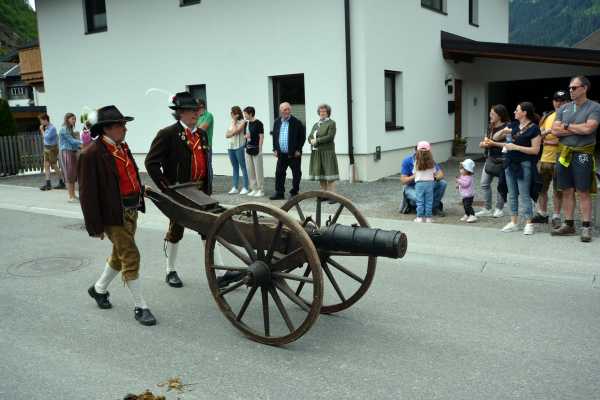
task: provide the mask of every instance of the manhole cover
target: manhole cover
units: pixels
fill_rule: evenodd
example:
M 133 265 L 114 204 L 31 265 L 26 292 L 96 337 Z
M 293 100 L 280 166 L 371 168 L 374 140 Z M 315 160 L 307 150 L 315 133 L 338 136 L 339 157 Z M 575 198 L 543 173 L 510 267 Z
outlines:
M 83 222 L 78 223 L 72 224 L 71 224 L 63 226 L 64 230 L 65 229 L 76 231 L 82 231 L 86 230 L 85 226 Z
M 58 275 L 79 270 L 89 265 L 90 261 L 84 258 L 70 257 L 50 257 L 46 258 L 40 258 L 31 260 L 9 267 L 8 274 L 20 277 L 45 277 L 54 275 Z

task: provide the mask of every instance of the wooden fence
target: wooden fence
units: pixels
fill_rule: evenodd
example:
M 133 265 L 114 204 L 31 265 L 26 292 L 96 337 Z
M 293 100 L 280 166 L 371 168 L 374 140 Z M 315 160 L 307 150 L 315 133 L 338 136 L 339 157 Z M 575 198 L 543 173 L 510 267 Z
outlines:
M 31 133 L 22 133 L 15 136 L 6 136 L 0 137 L 0 176 L 32 171 L 43 171 L 43 138 L 41 134 L 36 131 Z

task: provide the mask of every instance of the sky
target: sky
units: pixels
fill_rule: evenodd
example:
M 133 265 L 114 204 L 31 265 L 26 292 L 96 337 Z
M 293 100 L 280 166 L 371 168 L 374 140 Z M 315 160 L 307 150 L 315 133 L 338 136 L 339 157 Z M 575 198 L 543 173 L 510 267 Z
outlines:
M 33 9 L 35 10 L 35 0 L 28 0 L 28 2 Z

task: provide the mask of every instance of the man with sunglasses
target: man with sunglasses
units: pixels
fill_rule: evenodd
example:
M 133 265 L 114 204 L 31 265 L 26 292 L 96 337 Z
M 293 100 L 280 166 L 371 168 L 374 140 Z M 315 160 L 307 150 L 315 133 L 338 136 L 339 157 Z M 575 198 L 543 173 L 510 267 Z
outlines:
M 587 94 L 591 87 L 590 81 L 585 76 L 579 76 L 572 79 L 569 86 L 570 96 L 572 101 L 560 107 L 551 131 L 559 140 L 558 157 L 556 165 L 556 176 L 559 189 L 562 193 L 562 199 L 565 221 L 560 227 L 551 231 L 552 235 L 561 236 L 572 235 L 576 233 L 574 225 L 574 210 L 575 206 L 574 195 L 575 190 L 579 195 L 582 221 L 581 242 L 588 242 L 592 241 L 592 229 L 591 225 L 592 209 L 591 193 L 595 193 L 597 189 L 595 175 L 594 153 L 596 141 L 596 133 L 600 120 L 600 104 L 588 99 Z

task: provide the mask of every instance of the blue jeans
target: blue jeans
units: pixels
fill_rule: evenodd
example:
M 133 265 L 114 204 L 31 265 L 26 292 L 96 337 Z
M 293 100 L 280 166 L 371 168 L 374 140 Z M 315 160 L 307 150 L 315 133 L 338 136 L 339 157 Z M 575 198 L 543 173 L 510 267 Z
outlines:
M 249 181 L 245 161 L 245 146 L 241 146 L 240 148 L 236 149 L 229 149 L 228 153 L 231 164 L 233 168 L 232 187 L 234 188 L 238 188 L 239 180 L 239 169 L 243 170 L 242 171 L 243 177 L 243 188 L 248 189 L 249 185 Z
M 432 217 L 434 198 L 434 181 L 420 181 L 415 183 L 416 205 L 417 213 L 417 217 L 423 217 L 428 218 Z
M 530 188 L 532 176 L 532 165 L 531 161 L 523 161 L 520 163 L 522 170 L 522 176 L 518 178 L 514 176 L 512 171 L 509 167 L 505 169 L 507 188 L 508 186 L 508 198 L 512 216 L 518 216 L 520 210 L 520 214 L 523 219 L 528 220 L 532 218 L 533 214 L 533 202 L 530 196 Z
M 444 195 L 448 183 L 444 180 L 434 181 L 433 190 L 433 209 L 440 209 L 442 199 Z M 417 200 L 416 191 L 416 185 L 408 185 L 404 187 L 404 194 L 409 203 L 412 207 L 416 207 L 416 198 Z

